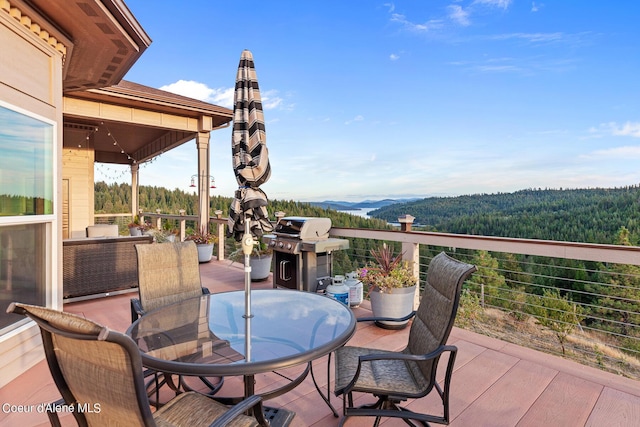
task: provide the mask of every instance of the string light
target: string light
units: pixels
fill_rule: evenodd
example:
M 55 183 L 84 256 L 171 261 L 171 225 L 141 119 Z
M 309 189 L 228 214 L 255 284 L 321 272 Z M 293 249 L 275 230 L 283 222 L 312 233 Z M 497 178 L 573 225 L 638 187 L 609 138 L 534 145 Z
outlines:
M 108 125 L 101 121 L 100 125 L 105 127 L 107 132 L 107 136 L 111 138 L 113 142 L 113 145 L 119 148 L 120 149 L 120 153 L 126 155 L 128 160 L 132 161 L 133 165 L 137 163 L 137 160 L 130 155 L 132 154 L 127 153 L 122 146 L 121 146 L 113 135 L 108 126 Z M 96 131 L 98 131 L 98 129 L 96 126 Z
M 120 169 L 110 166 L 106 163 L 96 163 L 96 172 L 103 176 L 106 180 L 111 181 L 117 181 L 121 179 L 125 179 L 130 178 L 130 167 Z M 155 162 L 161 156 L 159 155 L 139 164 L 139 168 L 143 169 Z M 129 165 L 119 165 L 123 167 Z

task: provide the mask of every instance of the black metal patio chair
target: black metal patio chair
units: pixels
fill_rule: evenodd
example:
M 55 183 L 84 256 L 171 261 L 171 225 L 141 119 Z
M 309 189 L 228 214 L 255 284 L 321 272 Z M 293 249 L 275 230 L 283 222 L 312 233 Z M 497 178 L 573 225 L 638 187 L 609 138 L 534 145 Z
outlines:
M 382 417 L 403 418 L 407 424 L 415 426 L 410 420 L 417 420 L 423 425 L 433 422 L 443 424 L 449 424 L 449 402 L 450 384 L 457 351 L 457 347 L 446 344 L 456 316 L 462 285 L 467 278 L 475 271 L 477 267 L 455 260 L 442 252 L 434 257 L 430 263 L 420 304 L 414 315 L 406 348 L 399 352 L 350 346 L 342 347 L 336 351 L 335 370 L 335 394 L 343 398 L 343 418 L 340 425 L 350 416 L 374 416 L 376 427 Z M 399 405 L 401 401 L 427 396 L 435 388 L 443 404 L 443 415 L 436 415 L 417 413 Z M 372 394 L 378 398 L 375 403 L 354 408 L 353 396 L 356 392 Z M 436 374 L 439 358 L 445 353 L 449 354 L 443 386 L 437 383 Z

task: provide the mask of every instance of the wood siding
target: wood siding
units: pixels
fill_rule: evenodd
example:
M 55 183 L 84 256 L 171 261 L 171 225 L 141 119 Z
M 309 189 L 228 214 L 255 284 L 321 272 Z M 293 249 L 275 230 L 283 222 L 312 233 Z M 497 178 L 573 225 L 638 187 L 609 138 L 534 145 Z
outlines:
M 68 180 L 69 184 L 69 199 L 63 203 L 69 202 L 69 238 L 81 238 L 86 237 L 86 227 L 93 224 L 94 202 L 94 154 L 93 150 L 86 148 L 80 148 L 64 147 L 62 156 L 63 162 L 63 180 Z
M 0 99 L 17 107 L 54 121 L 58 124 L 55 137 L 56 145 L 56 152 L 54 175 L 54 207 L 57 219 L 52 222 L 49 237 L 46 242 L 49 247 L 44 251 L 47 255 L 47 259 L 42 260 L 46 270 L 47 295 L 48 305 L 57 308 L 62 307 L 61 228 L 57 226 L 61 217 L 60 198 L 61 163 L 59 158 L 62 142 L 62 53 L 43 39 L 41 35 L 46 34 L 46 28 L 37 34 L 25 23 L 32 22 L 47 22 L 44 18 L 37 16 L 25 17 L 14 7 L 8 14 L 4 6 L 0 11 L 0 42 L 2 46 L 2 61 L 0 61 Z M 43 358 L 40 334 L 34 323 L 30 322 L 0 335 L 0 387 L 4 385 L 34 365 Z M 0 225 L 10 223 L 11 218 L 5 218 Z M 35 217 L 28 219 L 37 222 L 42 220 Z

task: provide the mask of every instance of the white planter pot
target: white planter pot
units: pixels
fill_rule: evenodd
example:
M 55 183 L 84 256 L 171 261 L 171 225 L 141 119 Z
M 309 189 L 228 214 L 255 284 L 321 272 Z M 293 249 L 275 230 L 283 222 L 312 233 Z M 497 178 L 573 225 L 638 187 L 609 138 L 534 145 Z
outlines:
M 251 270 L 250 277 L 252 281 L 258 281 L 267 279 L 269 276 L 271 268 L 272 254 L 268 255 L 265 255 L 261 257 L 250 257 L 250 262 Z
M 131 227 L 129 228 L 130 236 L 141 236 L 142 234 L 141 230 L 137 227 Z
M 413 310 L 414 297 L 416 288 L 415 285 L 408 288 L 395 288 L 388 292 L 382 292 L 374 290 L 369 294 L 371 305 L 372 313 L 374 317 L 385 317 L 400 318 L 410 314 Z M 390 321 L 375 321 L 377 326 L 387 329 L 402 329 L 407 326 L 408 320 L 400 322 Z
M 199 263 L 205 263 L 210 261 L 212 257 L 213 250 L 214 244 L 198 244 L 196 245 L 198 252 L 198 257 Z

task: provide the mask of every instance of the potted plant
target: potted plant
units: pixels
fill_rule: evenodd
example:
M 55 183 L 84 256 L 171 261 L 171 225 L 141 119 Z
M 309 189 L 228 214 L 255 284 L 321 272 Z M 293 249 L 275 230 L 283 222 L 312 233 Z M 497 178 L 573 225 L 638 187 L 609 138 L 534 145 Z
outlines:
M 404 317 L 412 312 L 417 279 L 414 275 L 411 265 L 406 261 L 402 260 L 402 254 L 395 255 L 392 248 L 385 244 L 380 248 L 370 250 L 374 262 L 358 270 L 359 276 L 363 284 L 368 285 L 368 294 L 370 298 L 373 317 L 398 318 Z M 381 321 L 375 321 L 378 326 L 389 329 L 403 329 L 409 321 Z
M 272 251 L 265 242 L 259 241 L 254 247 L 250 257 L 251 275 L 251 280 L 254 281 L 266 280 L 269 276 L 271 270 L 272 256 Z
M 143 233 L 142 232 L 140 228 L 140 222 L 139 217 L 140 216 L 136 215 L 133 218 L 132 223 L 131 221 L 128 225 L 129 232 L 131 236 L 139 236 Z
M 254 245 L 249 259 L 251 270 L 250 275 L 251 281 L 259 281 L 267 279 L 271 271 L 272 251 L 265 242 L 260 241 Z M 229 255 L 232 262 L 244 262 L 244 255 L 241 248 L 238 248 Z
M 174 242 L 176 241 L 176 237 L 179 232 L 174 226 L 172 222 L 173 221 L 165 221 L 162 225 L 162 233 L 161 233 L 164 239 L 164 241 L 170 242 Z
M 195 241 L 198 251 L 198 257 L 200 263 L 209 262 L 212 257 L 214 244 L 217 242 L 217 236 L 203 229 L 199 231 L 193 231 L 184 239 L 186 240 Z

